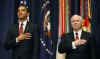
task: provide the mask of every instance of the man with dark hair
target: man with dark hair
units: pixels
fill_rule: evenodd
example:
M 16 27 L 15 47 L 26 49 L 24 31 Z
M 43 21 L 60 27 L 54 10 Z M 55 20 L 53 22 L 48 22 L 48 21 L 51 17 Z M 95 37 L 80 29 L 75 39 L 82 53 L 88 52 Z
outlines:
M 28 18 L 30 14 L 27 8 L 25 7 L 27 6 L 22 5 L 18 7 L 18 13 L 17 11 L 18 20 L 18 24 L 13 24 L 9 27 L 7 35 L 7 39 L 5 41 L 5 48 L 8 49 L 12 49 L 12 59 L 39 59 L 39 54 L 40 56 L 39 52 L 40 50 L 39 49 L 40 45 L 40 41 L 39 38 L 40 40 L 40 35 L 39 26 L 35 25 L 37 24 L 32 24 L 29 20 L 28 22 L 27 16 Z
M 58 48 L 58 51 L 61 53 L 67 53 L 66 59 L 96 59 L 95 48 L 95 43 L 94 39 L 93 39 L 91 34 L 88 32 L 82 31 L 82 17 L 78 15 L 73 15 L 71 18 L 71 23 L 73 31 L 74 32 L 68 33 L 62 36 L 62 40 Z

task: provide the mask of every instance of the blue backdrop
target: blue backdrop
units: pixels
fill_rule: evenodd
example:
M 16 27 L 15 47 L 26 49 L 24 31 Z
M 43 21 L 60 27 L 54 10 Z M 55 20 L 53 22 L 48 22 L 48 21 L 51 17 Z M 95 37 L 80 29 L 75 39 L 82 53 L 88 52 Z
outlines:
M 1 0 L 0 3 L 0 58 L 3 59 L 10 59 L 10 53 L 6 51 L 3 47 L 3 42 L 6 36 L 7 28 L 8 28 L 8 24 L 11 24 L 13 21 L 13 13 L 14 9 L 13 11 L 14 4 L 13 6 L 14 2 L 14 0 Z

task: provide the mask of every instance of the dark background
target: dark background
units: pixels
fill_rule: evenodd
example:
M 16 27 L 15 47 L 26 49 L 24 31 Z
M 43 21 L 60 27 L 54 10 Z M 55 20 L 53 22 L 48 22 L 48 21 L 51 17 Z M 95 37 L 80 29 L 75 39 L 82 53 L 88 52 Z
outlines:
M 97 56 L 98 56 L 98 59 L 100 59 L 100 0 L 96 0 L 95 4 L 96 6 L 95 7 L 94 19 L 93 20 L 94 20 L 94 24 L 96 24 L 94 25 L 95 27 L 94 27 L 95 29 L 94 29 L 94 33 L 96 38 L 96 43 L 98 43 L 96 44 L 96 49 L 97 49 Z M 95 19 L 95 20 L 94 19 Z
M 15 0 L 0 0 L 0 59 L 10 59 L 10 55 L 11 51 L 9 51 L 9 52 L 4 49 L 3 46 L 3 42 L 6 38 L 6 34 L 9 24 L 12 24 L 14 22 L 15 12 L 15 8 L 14 10 L 15 6 Z M 99 47 L 100 43 L 100 0 L 94 0 L 96 1 L 92 3 L 96 5 L 95 6 L 93 13 L 93 18 L 91 22 L 93 26 L 92 30 L 93 28 L 93 35 L 95 35 L 96 45 L 97 52 L 97 56 L 100 57 L 100 45 Z M 57 5 L 52 4 L 51 3 L 52 8 L 52 12 L 53 12 L 52 16 L 54 16 L 50 19 L 52 19 L 52 29 L 53 27 L 52 31 L 53 30 L 55 34 L 51 35 L 54 37 L 55 40 L 57 38 L 57 34 L 58 30 L 57 32 L 58 27 L 57 23 L 58 25 L 58 13 L 59 15 L 58 8 L 58 4 L 57 4 L 58 0 L 51 0 L 53 4 L 54 3 Z M 40 4 L 40 0 L 32 0 L 32 10 L 33 10 L 32 14 L 34 17 L 32 19 L 33 23 L 37 23 L 36 24 L 40 23 L 40 6 L 41 8 Z M 73 15 L 75 13 L 79 13 L 79 9 L 78 8 L 80 7 L 75 7 L 78 5 L 76 1 L 75 0 L 76 4 L 73 6 L 71 7 L 73 7 L 72 10 Z M 73 1 L 72 3 L 74 3 Z

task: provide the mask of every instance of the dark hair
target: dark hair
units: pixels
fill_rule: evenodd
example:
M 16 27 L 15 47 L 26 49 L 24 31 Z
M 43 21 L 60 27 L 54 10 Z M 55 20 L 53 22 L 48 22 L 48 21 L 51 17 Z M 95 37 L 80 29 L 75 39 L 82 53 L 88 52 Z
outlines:
M 27 12 L 30 12 L 29 8 L 25 5 L 21 5 L 20 4 L 18 8 L 21 6 L 25 7 L 27 10 Z

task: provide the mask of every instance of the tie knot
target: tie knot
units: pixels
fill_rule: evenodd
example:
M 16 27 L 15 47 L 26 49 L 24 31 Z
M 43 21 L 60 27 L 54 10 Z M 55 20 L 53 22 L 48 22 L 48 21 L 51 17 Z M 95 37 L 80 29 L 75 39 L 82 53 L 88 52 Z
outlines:
M 79 40 L 78 33 L 76 33 L 76 40 Z
M 75 34 L 78 35 L 78 33 Z
M 23 25 L 23 23 L 20 24 Z

